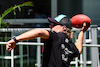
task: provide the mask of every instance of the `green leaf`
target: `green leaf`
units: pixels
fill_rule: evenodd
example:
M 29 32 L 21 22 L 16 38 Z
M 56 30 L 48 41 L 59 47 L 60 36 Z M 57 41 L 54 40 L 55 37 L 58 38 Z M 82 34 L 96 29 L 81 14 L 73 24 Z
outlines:
M 2 19 L 8 14 L 12 11 L 16 9 L 17 7 L 20 11 L 21 10 L 20 7 L 27 6 L 34 6 L 32 2 L 28 1 L 30 2 L 26 2 L 22 4 L 16 6 L 16 5 L 13 7 L 11 7 L 4 11 L 4 13 L 2 13 L 2 15 L 1 19 Z
M 21 8 L 19 6 L 18 8 L 21 13 Z
M 0 28 L 2 23 L 3 25 L 2 20 L 3 18 L 7 16 L 10 12 L 14 11 L 14 15 L 16 15 L 15 9 L 17 9 L 18 7 L 19 11 L 21 11 L 21 7 L 26 6 L 32 6 L 33 7 L 34 6 L 32 2 L 30 1 L 28 2 L 26 2 L 22 4 L 13 6 L 9 8 L 3 12 L 1 17 L 0 18 Z
M 2 19 L 13 10 L 13 7 L 11 7 L 9 8 L 2 13 L 1 19 Z

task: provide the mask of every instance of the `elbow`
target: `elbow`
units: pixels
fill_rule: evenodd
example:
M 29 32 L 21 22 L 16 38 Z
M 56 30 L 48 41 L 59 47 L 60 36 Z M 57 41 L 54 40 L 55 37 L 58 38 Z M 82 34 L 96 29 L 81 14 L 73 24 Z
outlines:
M 39 29 L 35 29 L 35 35 L 34 33 L 35 37 L 39 37 L 44 39 L 48 39 L 49 37 L 49 32 L 45 30 Z
M 42 35 L 42 31 L 43 30 L 39 29 L 37 30 L 36 31 L 37 37 L 40 37 Z

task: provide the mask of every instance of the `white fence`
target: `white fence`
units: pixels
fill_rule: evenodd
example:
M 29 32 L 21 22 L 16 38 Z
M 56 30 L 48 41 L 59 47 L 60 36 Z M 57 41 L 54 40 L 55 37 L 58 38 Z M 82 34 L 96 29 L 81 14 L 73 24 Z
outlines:
M 97 30 L 98 30 L 100 29 L 95 26 L 90 26 L 92 27 L 88 29 L 89 33 L 89 39 L 86 39 L 86 32 L 84 37 L 83 52 L 80 54 L 80 58 L 75 58 L 75 61 L 72 61 L 71 64 L 75 64 L 75 67 L 78 67 L 79 65 L 77 64 L 81 64 L 80 65 L 80 67 L 85 67 L 88 65 L 86 64 L 91 64 L 92 67 L 99 67 L 99 53 L 98 55 L 99 51 L 98 53 L 98 47 L 100 47 L 99 43 L 98 45 L 97 42 Z M 1 59 L 10 59 L 11 61 L 11 67 L 14 67 L 14 59 L 19 58 L 20 58 L 20 67 L 23 67 L 23 57 L 28 57 L 26 58 L 29 59 L 29 54 L 23 55 L 23 45 L 33 45 L 37 46 L 37 64 L 36 62 L 37 67 L 41 67 L 41 48 L 40 48 L 43 43 L 41 43 L 40 38 L 37 38 L 37 42 L 20 42 L 16 45 L 19 45 L 20 49 L 20 53 L 19 54 L 21 55 L 15 56 L 14 54 L 14 50 L 11 51 L 11 56 L 0 56 Z M 4 29 L 0 29 L 0 31 L 5 32 L 9 32 L 7 31 L 12 32 L 13 32 L 14 35 L 14 31 L 27 31 L 32 29 L 33 28 L 28 28 L 26 29 L 22 28 L 24 29 L 18 28 L 19 29 L 13 28 L 14 29 L 7 28 L 9 29 L 2 28 Z M 86 59 L 87 57 L 86 53 L 87 55 L 86 48 L 87 47 L 91 47 L 91 61 L 87 61 Z M 79 32 L 79 29 L 74 29 L 71 31 L 75 31 Z M 6 44 L 6 42 L 0 42 L 0 44 Z M 77 34 L 76 36 L 77 32 L 74 37 L 75 37 L 75 41 L 77 38 Z M 27 62 L 29 66 L 29 60 L 28 59 L 27 61 Z M 29 51 L 28 47 L 27 49 L 27 53 Z M 42 29 L 47 29 L 50 30 L 48 28 L 44 28 Z M 2 64 L 4 64 L 3 61 Z M 85 44 L 88 43 L 90 44 Z M 2 50 L 1 52 L 3 52 Z

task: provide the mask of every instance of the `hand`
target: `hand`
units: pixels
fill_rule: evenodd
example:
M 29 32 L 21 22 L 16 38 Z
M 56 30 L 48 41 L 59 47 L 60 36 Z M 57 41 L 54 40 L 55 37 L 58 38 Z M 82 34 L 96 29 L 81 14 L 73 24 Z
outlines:
M 84 22 L 83 25 L 82 29 L 80 30 L 84 32 L 91 26 L 89 25 L 92 23 L 88 23 Z
M 13 39 L 9 41 L 8 41 L 6 45 L 6 50 L 10 52 L 11 50 L 15 48 L 16 44 L 14 40 Z

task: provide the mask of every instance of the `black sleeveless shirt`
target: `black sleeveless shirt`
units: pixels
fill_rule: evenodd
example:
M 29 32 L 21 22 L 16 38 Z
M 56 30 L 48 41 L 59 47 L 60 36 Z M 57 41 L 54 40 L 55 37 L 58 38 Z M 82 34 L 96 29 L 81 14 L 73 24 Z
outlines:
M 79 55 L 79 51 L 78 50 L 74 44 L 75 43 L 73 43 L 67 38 L 66 34 L 65 34 L 61 32 L 57 33 L 53 31 L 48 31 L 50 34 L 50 36 L 48 40 L 44 41 L 44 47 L 43 58 L 43 62 L 42 67 L 69 67 L 71 60 Z

